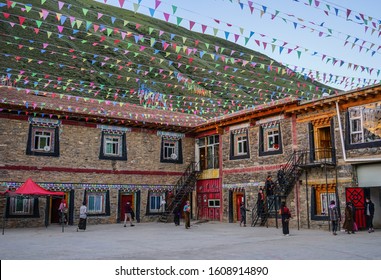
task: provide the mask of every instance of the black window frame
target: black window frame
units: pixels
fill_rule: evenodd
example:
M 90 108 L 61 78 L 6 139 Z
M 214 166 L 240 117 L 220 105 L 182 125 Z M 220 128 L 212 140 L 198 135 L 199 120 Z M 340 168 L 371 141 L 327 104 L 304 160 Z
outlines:
M 28 138 L 27 142 L 26 155 L 41 156 L 59 157 L 60 155 L 59 138 L 59 128 L 58 126 L 50 127 L 41 126 L 33 124 L 30 124 L 29 127 Z M 33 145 L 34 141 L 33 137 L 34 133 L 34 130 L 40 130 L 38 129 L 45 130 L 51 130 L 54 135 L 52 140 L 53 142 L 51 146 L 53 147 L 53 150 L 49 151 L 37 151 L 33 149 Z
M 230 160 L 236 160 L 245 159 L 249 159 L 250 157 L 250 142 L 248 133 L 248 129 L 246 129 L 245 128 L 244 133 L 234 133 L 235 130 L 230 131 Z M 236 145 L 236 135 L 244 134 L 245 133 L 246 135 L 246 139 L 247 139 L 246 143 L 247 153 L 243 155 L 236 155 L 236 151 L 237 152 L 235 149 Z
M 39 207 L 39 198 L 37 197 L 31 197 L 34 199 L 33 206 L 33 213 L 29 215 L 24 215 L 26 214 L 20 215 L 11 214 L 10 209 L 10 197 L 8 197 L 7 196 L 6 201 L 5 218 L 40 218 Z
M 162 137 L 161 140 L 160 158 L 160 162 L 163 163 L 184 164 L 183 163 L 183 154 L 182 143 L 182 139 L 166 139 L 166 137 Z M 178 153 L 178 155 L 177 159 L 165 159 L 164 156 L 164 142 L 169 140 L 173 141 L 177 141 Z

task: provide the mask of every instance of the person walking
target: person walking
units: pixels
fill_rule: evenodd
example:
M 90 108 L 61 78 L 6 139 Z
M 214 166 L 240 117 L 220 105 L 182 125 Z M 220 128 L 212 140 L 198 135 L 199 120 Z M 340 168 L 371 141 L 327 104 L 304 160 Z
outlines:
M 246 208 L 244 202 L 241 202 L 240 211 L 241 218 L 240 223 L 240 228 L 242 225 L 242 223 L 245 228 L 246 226 L 246 211 L 248 211 L 250 210 Z
M 343 227 L 347 233 L 347 234 L 354 233 L 354 224 L 353 213 L 353 209 L 351 205 L 351 202 L 347 202 L 346 204 L 345 211 L 345 218 L 344 222 Z
M 130 224 L 131 227 L 135 226 L 132 222 L 132 216 L 133 210 L 130 203 L 131 202 L 127 202 L 125 206 L 124 213 L 125 211 L 124 227 L 126 227 L 127 219 L 129 220 Z
M 78 232 L 79 228 L 81 230 L 86 230 L 87 218 L 87 209 L 86 202 L 83 202 L 83 203 L 80 208 L 80 213 L 79 217 L 80 217 L 77 229 Z
M 185 205 L 183 209 L 184 214 L 185 218 L 185 228 L 188 229 L 190 228 L 190 214 L 191 210 L 190 201 L 188 200 Z
M 365 206 L 365 210 L 366 226 L 368 229 L 368 233 L 374 232 L 373 224 L 373 220 L 375 209 L 374 204 L 370 199 L 368 196 L 366 199 Z
M 340 219 L 337 207 L 334 200 L 333 199 L 330 203 L 329 210 L 329 216 L 332 226 L 332 231 L 333 235 L 337 235 L 338 224 L 340 220 Z
M 289 208 L 287 207 L 285 202 L 282 202 L 281 207 L 279 211 L 280 216 L 281 214 L 282 226 L 282 231 L 284 236 L 289 236 L 289 221 L 291 217 L 291 214 Z

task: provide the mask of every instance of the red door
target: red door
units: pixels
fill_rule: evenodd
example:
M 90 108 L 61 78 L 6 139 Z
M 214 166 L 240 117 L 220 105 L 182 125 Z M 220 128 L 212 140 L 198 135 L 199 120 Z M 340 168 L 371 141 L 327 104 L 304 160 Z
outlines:
M 236 197 L 236 204 L 237 214 L 237 218 L 236 216 L 237 221 L 240 221 L 241 217 L 240 208 L 241 204 L 243 201 L 243 194 L 237 194 Z
M 124 208 L 127 202 L 130 202 L 132 209 L 134 209 L 133 196 L 134 195 L 123 195 L 121 196 L 120 213 L 120 221 L 124 221 Z
M 351 200 L 354 205 L 356 210 L 355 215 L 355 221 L 359 229 L 364 228 L 366 227 L 364 207 L 365 198 L 364 189 L 362 188 L 347 188 L 346 191 L 346 202 L 350 202 Z

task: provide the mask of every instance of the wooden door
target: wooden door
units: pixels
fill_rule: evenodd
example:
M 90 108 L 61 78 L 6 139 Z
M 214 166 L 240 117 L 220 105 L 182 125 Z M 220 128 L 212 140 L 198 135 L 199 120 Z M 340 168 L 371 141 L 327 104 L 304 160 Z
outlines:
M 134 206 L 133 195 L 129 195 L 131 194 L 127 195 L 123 195 L 121 196 L 120 209 L 120 221 L 124 221 L 124 209 L 127 202 L 130 202 L 132 209 L 134 209 Z
M 208 219 L 208 194 L 206 193 L 199 193 L 198 196 L 198 213 L 199 219 Z
M 331 135 L 330 126 L 323 126 L 325 127 L 321 127 L 317 128 L 316 133 L 315 144 L 316 142 L 316 159 L 328 159 L 332 158 L 331 149 Z

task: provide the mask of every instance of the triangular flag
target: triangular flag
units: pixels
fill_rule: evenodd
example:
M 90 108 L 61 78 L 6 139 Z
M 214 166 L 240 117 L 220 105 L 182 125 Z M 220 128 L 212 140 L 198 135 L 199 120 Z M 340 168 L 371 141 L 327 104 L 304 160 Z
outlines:
M 121 8 L 123 7 L 125 0 L 119 0 L 119 4 Z

